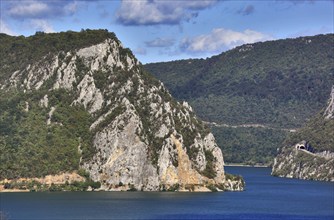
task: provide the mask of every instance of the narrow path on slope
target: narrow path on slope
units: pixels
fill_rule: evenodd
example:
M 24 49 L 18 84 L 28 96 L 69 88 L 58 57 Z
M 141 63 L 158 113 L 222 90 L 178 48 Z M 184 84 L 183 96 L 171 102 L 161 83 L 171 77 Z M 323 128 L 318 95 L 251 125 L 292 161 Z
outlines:
M 279 130 L 291 132 L 295 132 L 299 129 L 297 128 L 282 128 L 272 127 L 267 125 L 261 124 L 243 124 L 237 125 L 221 124 L 214 122 L 208 122 L 204 121 L 205 124 L 216 127 L 220 127 L 237 128 L 263 128 L 268 129 Z

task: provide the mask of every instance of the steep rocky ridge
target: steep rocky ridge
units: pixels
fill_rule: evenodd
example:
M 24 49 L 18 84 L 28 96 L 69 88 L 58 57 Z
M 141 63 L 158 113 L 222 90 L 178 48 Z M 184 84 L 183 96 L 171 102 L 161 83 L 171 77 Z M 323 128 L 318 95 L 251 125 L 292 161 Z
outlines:
M 59 166 L 54 167 L 45 161 L 45 169 L 39 170 L 38 165 L 27 161 L 22 167 L 14 165 L 15 161 L 9 159 L 27 153 L 27 147 L 31 155 L 37 160 L 35 144 L 28 130 L 26 136 L 17 137 L 18 147 L 13 146 L 15 134 L 7 132 L 0 141 L 1 150 L 4 150 L 4 164 L 0 166 L 1 178 L 44 175 L 49 168 L 53 173 L 76 170 L 80 167 L 88 171 L 92 180 L 102 182 L 101 190 L 122 190 L 133 189 L 149 191 L 175 189 L 198 189 L 202 187 L 226 190 L 242 190 L 244 186 L 243 179 L 234 177 L 227 180 L 224 170 L 223 156 L 208 128 L 195 116 L 191 108 L 186 102 L 178 103 L 171 96 L 162 83 L 143 70 L 141 65 L 128 49 L 124 48 L 114 35 L 105 31 L 84 31 L 80 33 L 61 33 L 59 37 L 70 39 L 82 37 L 80 42 L 85 41 L 86 33 L 107 36 L 96 42 L 69 48 L 57 49 L 51 48 L 49 53 L 42 53 L 32 56 L 37 60 L 20 62 L 16 68 L 9 65 L 15 60 L 16 51 L 13 44 L 9 49 L 14 58 L 5 60 L 1 69 L 0 96 L 8 96 L 17 101 L 8 103 L 6 99 L 2 100 L 8 107 L 3 112 L 4 129 L 0 129 L 4 134 L 6 129 L 18 130 L 22 129 L 18 122 L 25 119 L 15 117 L 9 112 L 13 111 L 27 119 L 27 127 L 35 126 L 29 122 L 45 117 L 44 125 L 41 125 L 41 135 L 45 133 L 46 137 L 38 148 L 43 154 L 47 154 L 46 144 L 55 152 L 49 156 L 53 158 L 59 145 L 50 143 L 49 137 L 53 135 L 54 140 L 60 139 L 53 132 L 67 131 L 67 138 L 72 141 L 70 146 L 65 140 L 61 140 L 64 147 L 68 153 L 57 157 L 64 161 L 68 160 L 67 155 L 77 159 L 68 168 L 59 160 Z M 55 36 L 40 33 L 30 38 L 37 40 Z M 82 128 L 77 125 L 78 114 L 88 129 L 76 132 Z M 26 174 L 22 171 L 29 166 L 37 171 Z M 9 37 L 2 35 L 2 41 L 7 42 Z M 14 129 L 9 121 L 14 121 L 16 125 Z M 12 152 L 22 152 L 16 156 Z
M 275 159 L 272 171 L 272 175 L 282 177 L 306 179 L 330 181 L 334 181 L 334 122 L 333 113 L 334 103 L 333 105 L 334 97 L 334 87 L 333 85 L 327 107 L 314 118 L 304 127 L 294 134 L 289 137 L 285 142 L 285 147 L 283 147 L 278 155 Z

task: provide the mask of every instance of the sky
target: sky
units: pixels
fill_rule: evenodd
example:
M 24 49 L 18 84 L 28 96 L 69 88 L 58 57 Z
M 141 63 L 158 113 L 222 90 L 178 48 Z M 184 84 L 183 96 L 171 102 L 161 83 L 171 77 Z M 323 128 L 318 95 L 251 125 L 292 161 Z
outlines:
M 251 0 L 245 1 L 239 0 L 121 0 L 17 0 L 0 0 L 0 32 L 15 36 L 20 35 L 28 36 L 33 35 L 37 30 L 49 33 L 71 30 L 76 31 L 83 29 L 105 29 L 115 33 L 125 47 L 130 48 L 138 59 L 143 63 L 157 62 L 193 58 L 207 58 L 243 44 L 264 41 L 330 33 L 334 33 L 334 0 Z

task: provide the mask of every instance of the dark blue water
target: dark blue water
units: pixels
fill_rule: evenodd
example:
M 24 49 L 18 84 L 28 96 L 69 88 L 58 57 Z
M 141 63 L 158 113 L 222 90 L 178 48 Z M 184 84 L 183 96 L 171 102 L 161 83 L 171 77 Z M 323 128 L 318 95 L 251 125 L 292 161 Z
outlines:
M 8 219 L 52 219 L 56 220 L 71 219 L 255 219 L 301 219 L 334 219 L 334 183 L 297 180 L 271 177 L 269 168 L 227 167 L 226 172 L 243 175 L 246 181 L 246 191 L 242 192 L 208 193 L 185 193 L 155 192 L 68 192 L 46 193 L 0 193 L 0 209 L 7 214 Z

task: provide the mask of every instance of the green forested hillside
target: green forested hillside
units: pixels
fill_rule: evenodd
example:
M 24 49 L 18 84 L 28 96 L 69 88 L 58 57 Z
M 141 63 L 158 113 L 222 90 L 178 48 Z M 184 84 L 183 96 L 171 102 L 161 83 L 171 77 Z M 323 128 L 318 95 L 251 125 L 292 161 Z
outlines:
M 78 170 L 81 156 L 83 161 L 91 156 L 94 152 L 92 145 L 92 134 L 89 129 L 93 117 L 80 105 L 71 106 L 75 92 L 62 89 L 50 90 L 54 79 L 50 78 L 38 91 L 24 91 L 16 88 L 0 89 L 0 178 L 33 177 L 59 173 L 61 171 L 69 171 Z M 115 35 L 105 30 L 83 30 L 79 32 L 64 32 L 52 34 L 38 33 L 29 37 L 20 36 L 16 37 L 0 34 L 0 55 L 1 59 L 0 72 L 0 84 L 4 85 L 14 71 L 23 69 L 30 64 L 34 64 L 45 56 L 54 56 L 60 54 L 59 58 L 64 54 L 69 51 L 99 43 L 108 38 L 116 39 Z M 50 110 L 41 106 L 40 101 L 44 95 L 48 95 L 48 105 L 53 106 L 56 110 L 50 119 L 51 124 L 47 124 Z M 82 156 L 78 152 L 79 144 L 82 151 Z
M 271 165 L 273 159 L 276 155 L 278 151 L 278 144 L 283 142 L 285 137 L 288 132 L 283 130 L 272 129 L 262 128 L 247 128 L 241 127 L 237 128 L 221 127 L 212 127 L 212 131 L 215 135 L 217 142 L 223 150 L 224 156 L 224 160 L 228 163 L 233 163 L 253 165 Z
M 316 152 L 327 151 L 334 152 L 334 119 L 324 119 L 323 112 L 321 112 L 311 119 L 306 125 L 301 128 L 298 132 L 290 134 L 284 142 L 284 146 L 292 146 L 299 142 L 303 140 L 308 141 L 312 147 Z
M 289 135 L 288 136 L 281 146 L 278 154 L 275 158 L 272 170 L 272 175 L 282 177 L 296 178 L 305 179 L 327 181 L 334 181 L 334 173 L 333 169 L 334 165 L 334 118 L 333 114 L 334 108 L 334 86 L 333 86 L 327 108 L 325 108 L 316 115 L 300 129 L 296 132 Z M 300 144 L 304 145 L 306 150 L 300 150 Z M 298 143 L 299 147 L 295 148 Z
M 44 56 L 48 56 L 52 57 L 55 53 L 59 53 L 59 51 L 67 52 L 76 49 L 90 46 L 101 42 L 108 38 L 114 39 L 118 41 L 114 33 L 109 32 L 106 30 L 91 30 L 87 29 L 80 32 L 68 31 L 67 32 L 53 33 L 36 32 L 36 34 L 28 37 L 21 36 L 15 37 L 0 33 L 0 53 L 1 57 L 0 76 L 0 82 L 9 77 L 14 71 L 19 70 L 34 62 L 39 61 Z
M 262 124 L 273 128 L 284 129 L 299 128 L 312 116 L 316 114 L 326 104 L 327 96 L 334 81 L 334 34 L 264 42 L 244 45 L 210 58 L 204 59 L 193 59 L 169 62 L 148 64 L 144 67 L 163 82 L 176 98 L 188 101 L 194 108 L 196 112 L 203 120 L 223 124 L 235 125 L 250 124 Z M 236 147 L 242 145 L 248 145 L 243 147 L 250 150 L 262 146 L 260 139 L 262 135 L 258 133 L 258 140 L 251 147 L 247 141 L 240 143 L 233 143 L 234 137 L 225 134 L 225 139 L 220 139 L 218 143 L 226 154 L 231 154 L 230 150 L 224 148 L 224 140 Z M 221 131 L 221 129 L 214 129 L 214 135 L 218 136 L 224 136 L 221 132 L 231 133 L 236 131 Z M 272 138 L 271 146 L 276 149 L 281 144 L 276 142 L 277 138 Z M 253 128 L 249 128 L 246 136 L 256 132 Z M 235 162 L 232 156 L 227 162 Z M 280 140 L 285 138 L 282 132 Z M 245 161 L 253 160 L 248 157 Z
M 53 115 L 51 120 L 52 124 L 47 125 L 48 115 L 48 110 L 40 106 L 39 101 L 42 97 L 40 92 L 26 94 L 18 92 L 8 93 L 0 98 L 0 156 L 1 160 L 0 169 L 0 178 L 35 177 L 43 176 L 51 174 L 57 174 L 61 171 L 69 171 L 78 170 L 80 157 L 82 156 L 84 160 L 90 157 L 94 152 L 91 142 L 92 138 L 89 128 L 92 118 L 82 106 L 69 106 L 70 96 L 67 91 L 61 90 L 48 92 L 49 100 L 49 104 L 53 106 L 57 109 Z M 83 155 L 78 154 L 78 148 L 80 144 Z

